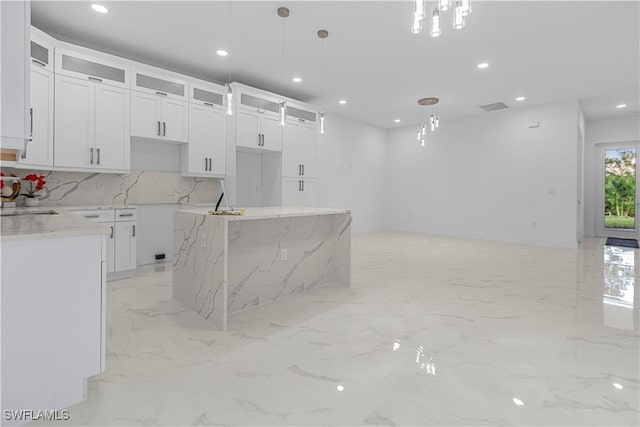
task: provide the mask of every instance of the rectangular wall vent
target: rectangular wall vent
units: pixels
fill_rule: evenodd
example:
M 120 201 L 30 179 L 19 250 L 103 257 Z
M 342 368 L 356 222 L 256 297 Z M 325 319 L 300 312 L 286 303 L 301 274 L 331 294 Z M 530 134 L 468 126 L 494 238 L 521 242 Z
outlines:
M 510 108 L 507 105 L 502 102 L 498 102 L 498 103 L 489 104 L 485 105 L 482 105 L 479 107 L 488 112 Z

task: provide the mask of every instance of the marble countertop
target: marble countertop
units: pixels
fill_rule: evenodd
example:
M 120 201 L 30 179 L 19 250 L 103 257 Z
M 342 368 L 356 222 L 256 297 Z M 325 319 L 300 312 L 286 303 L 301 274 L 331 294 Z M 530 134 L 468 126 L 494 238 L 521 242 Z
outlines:
M 62 208 L 38 207 L 34 208 L 0 209 L 0 240 L 4 241 L 23 240 L 46 239 L 87 235 L 106 235 L 110 233 L 109 227 L 90 221 L 79 215 L 73 214 Z M 51 211 L 58 214 L 38 214 Z M 26 215 L 13 215 L 24 213 Z
M 298 207 L 253 207 L 245 209 L 244 214 L 238 216 L 230 215 L 218 216 L 224 218 L 230 221 L 265 219 L 291 217 L 342 214 L 351 213 L 350 209 L 324 208 Z M 180 209 L 175 212 L 189 213 L 199 215 L 209 215 L 209 211 L 214 209 L 214 206 L 209 206 L 205 208 L 187 209 Z

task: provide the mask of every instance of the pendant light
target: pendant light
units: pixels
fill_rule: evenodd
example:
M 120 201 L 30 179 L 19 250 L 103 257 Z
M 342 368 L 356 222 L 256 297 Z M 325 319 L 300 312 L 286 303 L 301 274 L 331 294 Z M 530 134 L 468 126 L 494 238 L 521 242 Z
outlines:
M 320 113 L 320 133 L 323 134 L 325 133 L 325 99 L 324 90 L 325 82 L 324 84 L 325 76 L 325 40 L 329 34 L 327 30 L 319 30 L 317 34 L 321 41 L 321 95 L 322 105 Z
M 449 10 L 451 7 L 452 0 L 438 0 L 438 9 L 442 12 Z
M 281 45 L 281 58 L 282 62 L 281 66 L 282 80 L 284 83 L 285 55 L 285 19 L 289 16 L 290 12 L 288 8 L 284 7 L 279 7 L 277 10 L 277 14 L 282 18 Z M 282 100 L 279 104 L 280 126 L 285 126 L 287 118 L 287 105 L 286 100 Z
M 431 29 L 430 33 L 431 37 L 437 37 L 441 34 L 440 17 L 440 12 L 438 8 L 434 8 L 434 9 L 432 13 L 431 25 Z
M 417 34 L 421 32 L 423 27 L 423 20 L 425 16 L 425 0 L 415 0 L 413 20 L 412 27 L 412 33 Z
M 231 68 L 230 59 L 227 59 L 228 73 L 228 81 L 225 85 L 225 92 L 227 107 L 226 114 L 232 117 L 233 113 L 233 91 L 231 85 Z M 231 0 L 228 3 L 228 41 L 227 45 L 230 52 L 231 50 Z
M 430 33 L 431 37 L 439 37 L 441 33 L 441 14 L 449 9 L 453 9 L 453 29 L 463 29 L 466 24 L 466 17 L 472 13 L 472 4 L 471 0 L 436 0 L 434 8 L 430 16 Z M 412 19 L 411 32 L 415 34 L 422 32 L 423 26 L 423 22 L 426 17 L 425 0 L 414 0 L 414 11 Z
M 430 131 L 435 132 L 439 125 L 439 117 L 433 114 L 430 115 L 428 125 L 426 119 L 426 114 L 424 109 L 422 109 L 422 123 L 418 130 L 417 136 L 417 140 L 421 142 L 421 147 L 425 147 L 426 134 L 427 126 L 429 127 Z M 439 99 L 434 97 L 429 97 L 425 98 L 422 98 L 417 101 L 418 105 L 422 107 L 430 106 L 435 105 L 439 102 Z

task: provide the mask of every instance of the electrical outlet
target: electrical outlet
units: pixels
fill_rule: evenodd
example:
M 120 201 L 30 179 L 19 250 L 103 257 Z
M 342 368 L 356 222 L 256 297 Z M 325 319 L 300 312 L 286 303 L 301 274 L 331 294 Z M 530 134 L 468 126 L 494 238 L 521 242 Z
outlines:
M 285 247 L 284 249 L 281 249 L 281 261 L 287 261 L 288 257 L 288 251 Z
M 206 248 L 207 244 L 206 233 L 202 233 L 201 236 L 200 243 L 202 248 Z
M 97 181 L 96 186 L 96 190 L 99 191 L 104 191 L 104 182 L 102 181 Z

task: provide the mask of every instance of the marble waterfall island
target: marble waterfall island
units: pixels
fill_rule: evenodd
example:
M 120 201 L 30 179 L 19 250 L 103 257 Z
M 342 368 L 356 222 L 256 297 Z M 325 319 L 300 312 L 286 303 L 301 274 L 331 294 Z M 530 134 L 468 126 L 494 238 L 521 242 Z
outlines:
M 351 212 L 343 209 L 284 207 L 266 208 L 248 208 L 242 216 L 209 215 L 210 208 L 176 211 L 174 215 L 174 236 L 173 297 L 219 328 L 226 330 L 229 316 L 236 312 L 325 284 L 350 285 Z

